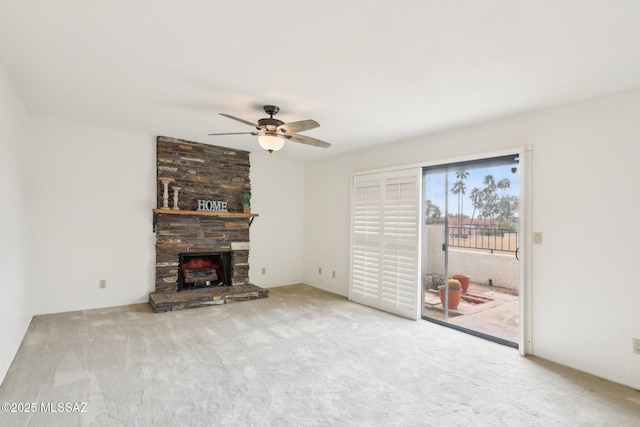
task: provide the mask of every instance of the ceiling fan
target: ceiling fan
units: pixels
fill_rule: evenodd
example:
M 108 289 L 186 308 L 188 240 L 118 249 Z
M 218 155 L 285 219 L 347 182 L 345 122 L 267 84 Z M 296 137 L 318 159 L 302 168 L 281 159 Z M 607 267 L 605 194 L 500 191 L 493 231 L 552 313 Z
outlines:
M 320 126 L 315 120 L 306 120 L 286 123 L 273 117 L 280 111 L 279 107 L 271 105 L 264 105 L 264 111 L 271 117 L 259 119 L 257 124 L 223 113 L 218 113 L 221 115 L 248 125 L 257 129 L 258 131 L 233 133 L 222 133 L 208 134 L 212 136 L 223 135 L 229 135 L 250 134 L 258 137 L 259 144 L 266 150 L 270 152 L 276 151 L 282 148 L 286 140 L 292 141 L 324 148 L 328 148 L 332 145 L 321 140 L 298 134 L 300 132 L 316 128 Z

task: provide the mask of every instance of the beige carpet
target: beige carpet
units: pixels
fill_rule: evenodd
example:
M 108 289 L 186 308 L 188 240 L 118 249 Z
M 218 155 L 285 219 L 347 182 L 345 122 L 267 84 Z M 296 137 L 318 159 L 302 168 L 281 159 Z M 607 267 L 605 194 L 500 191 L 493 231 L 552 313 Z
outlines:
M 515 350 L 423 321 L 413 322 L 346 301 L 341 297 L 302 285 L 272 289 L 268 299 L 185 311 L 153 314 L 146 304 L 34 317 L 20 351 L 0 389 L 0 402 L 43 403 L 86 403 L 85 413 L 42 413 L 39 405 L 37 413 L 0 413 L 1 426 L 448 426 L 631 426 L 640 423 L 640 392 L 534 358 L 521 358 Z

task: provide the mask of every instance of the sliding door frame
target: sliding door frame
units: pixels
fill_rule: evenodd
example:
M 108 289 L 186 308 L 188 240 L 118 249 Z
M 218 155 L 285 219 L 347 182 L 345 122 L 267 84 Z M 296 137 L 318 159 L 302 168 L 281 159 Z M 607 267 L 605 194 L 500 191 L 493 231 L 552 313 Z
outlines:
M 520 216 L 519 227 L 519 254 L 520 258 L 519 279 L 519 323 L 518 346 L 519 354 L 523 356 L 533 353 L 532 328 L 532 300 L 533 296 L 532 285 L 532 202 L 532 169 L 533 149 L 531 145 L 514 148 L 462 156 L 393 167 L 358 172 L 352 174 L 352 181 L 355 176 L 381 172 L 389 172 L 406 169 L 417 168 L 422 168 L 452 163 L 464 162 L 511 155 L 518 155 L 520 172 L 519 189 Z M 420 232 L 422 236 L 424 219 L 424 194 L 421 190 L 420 199 L 415 203 L 420 203 L 420 207 L 423 217 L 420 223 Z M 424 306 L 424 293 L 421 282 L 416 291 L 420 293 L 420 314 Z M 422 262 L 420 264 L 418 274 L 422 283 L 423 269 Z M 353 258 L 350 264 L 353 269 Z M 353 211 L 350 219 L 353 221 Z M 353 248 L 353 239 L 350 246 Z M 353 223 L 350 228 L 353 230 Z

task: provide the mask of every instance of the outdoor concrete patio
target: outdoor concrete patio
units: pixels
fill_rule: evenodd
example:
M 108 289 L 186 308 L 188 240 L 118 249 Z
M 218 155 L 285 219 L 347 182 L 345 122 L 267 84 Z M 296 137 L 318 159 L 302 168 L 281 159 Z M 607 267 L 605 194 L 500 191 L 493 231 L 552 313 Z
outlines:
M 479 284 L 471 282 L 467 293 L 463 295 L 462 299 L 457 309 L 449 309 L 449 323 L 497 337 L 514 343 L 518 343 L 519 309 L 519 298 L 515 291 L 509 289 Z M 444 320 L 444 311 L 437 291 L 428 289 L 425 293 L 425 308 L 424 315 L 435 319 Z

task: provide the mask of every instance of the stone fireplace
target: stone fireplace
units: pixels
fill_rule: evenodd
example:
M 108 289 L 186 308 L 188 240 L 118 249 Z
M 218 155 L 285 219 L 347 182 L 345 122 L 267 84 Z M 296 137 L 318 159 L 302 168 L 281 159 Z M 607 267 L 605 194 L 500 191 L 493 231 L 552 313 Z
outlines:
M 220 295 L 231 296 L 241 293 L 239 300 L 244 298 L 242 291 L 249 289 L 251 294 L 258 292 L 260 298 L 266 297 L 267 291 L 249 283 L 249 228 L 252 220 L 259 215 L 243 213 L 241 194 L 251 192 L 249 176 L 249 152 L 176 139 L 161 136 L 157 138 L 157 207 L 154 211 L 154 230 L 156 234 L 156 289 L 150 296 L 150 302 L 155 312 L 209 305 Z M 225 201 L 228 212 L 197 211 L 201 200 Z M 162 181 L 170 181 L 169 188 L 171 202 L 168 209 L 163 207 L 164 186 Z M 178 191 L 178 206 L 175 210 L 173 195 Z M 161 303 L 178 300 L 183 302 L 165 305 L 160 309 Z

